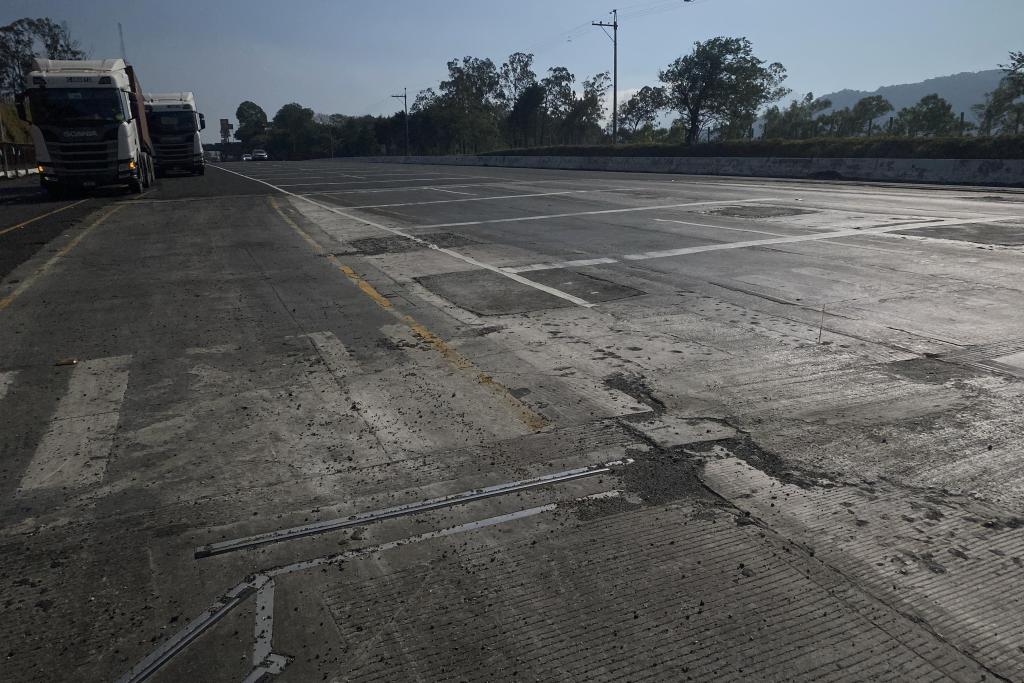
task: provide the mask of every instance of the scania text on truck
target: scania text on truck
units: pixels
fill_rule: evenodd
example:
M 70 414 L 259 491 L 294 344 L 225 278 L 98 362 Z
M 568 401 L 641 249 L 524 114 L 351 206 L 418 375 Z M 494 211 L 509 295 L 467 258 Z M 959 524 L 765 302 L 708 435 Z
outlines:
M 108 185 L 128 185 L 132 192 L 141 193 L 154 177 L 153 152 L 145 116 L 142 90 L 133 68 L 121 59 L 89 60 L 60 60 L 36 59 L 32 70 L 27 77 L 27 89 L 18 100 L 19 115 L 29 123 L 42 186 L 50 195 L 59 196 L 68 188 L 92 188 Z
M 205 127 L 205 117 L 197 111 L 194 94 L 190 92 L 179 93 L 152 93 L 144 95 L 147 119 L 155 150 L 155 167 L 158 175 L 162 175 L 169 171 L 185 171 L 202 176 L 206 170 L 200 133 Z

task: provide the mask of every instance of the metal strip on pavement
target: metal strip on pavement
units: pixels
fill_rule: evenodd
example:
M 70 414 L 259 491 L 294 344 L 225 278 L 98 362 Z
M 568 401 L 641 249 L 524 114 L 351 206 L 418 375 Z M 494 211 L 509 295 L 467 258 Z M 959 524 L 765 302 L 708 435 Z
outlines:
M 257 580 L 239 583 L 220 598 L 203 613 L 117 680 L 117 683 L 140 683 L 148 679 L 176 655 L 190 644 L 204 632 L 218 622 L 260 587 Z M 269 580 L 269 577 L 260 577 L 264 582 Z
M 631 461 L 616 461 L 603 464 L 573 469 L 524 480 L 504 483 L 488 487 L 466 491 L 451 495 L 353 515 L 348 517 L 328 520 L 205 545 L 195 549 L 194 558 L 199 559 L 263 545 L 286 541 L 381 521 L 465 504 L 471 502 L 518 492 L 551 484 L 562 483 L 611 471 L 611 467 L 627 464 Z

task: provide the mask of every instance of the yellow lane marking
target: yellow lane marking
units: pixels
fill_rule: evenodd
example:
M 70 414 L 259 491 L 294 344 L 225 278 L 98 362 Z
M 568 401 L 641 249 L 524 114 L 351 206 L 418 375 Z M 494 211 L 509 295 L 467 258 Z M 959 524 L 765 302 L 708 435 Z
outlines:
M 15 230 L 21 228 L 34 222 L 47 217 L 74 207 L 79 205 L 88 200 L 88 198 L 85 198 L 68 205 L 53 210 L 20 223 L 6 228 L 0 229 L 0 235 L 2 235 Z
M 389 299 L 378 292 L 369 282 L 362 278 L 352 269 L 348 266 L 339 262 L 334 255 L 328 255 L 328 258 L 334 262 L 340 270 L 344 273 L 366 294 L 383 308 L 392 310 L 393 306 Z
M 488 388 L 508 405 L 522 422 L 532 430 L 539 430 L 547 425 L 547 420 L 517 398 L 503 385 L 492 377 L 475 366 L 473 362 L 451 346 L 442 338 L 417 321 L 412 316 L 398 312 L 390 300 L 376 289 L 349 266 L 340 262 L 284 212 L 274 198 L 270 197 L 269 202 L 281 217 L 318 253 L 324 255 L 364 293 L 383 309 L 391 313 L 404 324 L 418 337 L 430 345 L 449 363 L 457 369 L 475 372 L 477 381 Z
M 0 311 L 5 310 L 12 302 L 32 285 L 63 257 L 68 253 L 94 229 L 103 222 L 123 205 L 115 204 L 101 215 L 39 268 L 23 281 L 8 295 L 0 300 Z

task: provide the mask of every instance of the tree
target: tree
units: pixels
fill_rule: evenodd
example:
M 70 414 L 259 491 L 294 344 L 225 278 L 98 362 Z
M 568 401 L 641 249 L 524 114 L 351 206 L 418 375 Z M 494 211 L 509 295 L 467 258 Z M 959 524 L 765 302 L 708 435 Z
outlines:
M 546 91 L 542 85 L 534 83 L 523 90 L 515 101 L 509 116 L 509 126 L 512 137 L 511 143 L 514 147 L 520 140 L 523 146 L 528 146 L 532 134 L 534 141 L 538 141 L 541 131 L 543 108 L 546 95 Z
M 931 94 L 922 98 L 917 104 L 899 111 L 894 122 L 895 132 L 912 137 L 919 136 L 925 137 L 955 135 L 959 130 L 959 119 L 953 112 L 951 104 L 937 94 Z
M 850 125 L 852 129 L 850 133 L 854 135 L 865 134 L 869 132 L 874 121 L 878 118 L 894 110 L 893 105 L 882 96 L 876 95 L 865 97 L 858 101 L 850 111 Z
M 570 143 L 578 144 L 597 140 L 601 135 L 601 128 L 600 123 L 604 113 L 605 94 L 610 87 L 611 79 L 608 72 L 601 72 L 592 78 L 583 80 L 583 91 L 581 96 L 577 98 L 574 93 L 572 104 L 563 121 L 563 133 Z
M 827 123 L 827 118 L 820 115 L 832 107 L 832 102 L 827 99 L 815 98 L 813 94 L 809 92 L 802 98 L 794 101 L 783 111 L 777 106 L 773 106 L 765 112 L 763 126 L 763 138 L 801 139 L 814 137 L 820 134 L 824 123 Z
M 997 133 L 1019 133 L 1024 122 L 1024 52 L 1010 52 L 1010 64 L 1000 65 L 1006 74 L 994 92 L 987 94 L 985 102 L 975 106 L 971 109 L 979 116 L 981 132 L 987 135 Z
M 570 113 L 575 103 L 575 93 L 573 87 L 576 78 L 566 67 L 549 67 L 548 74 L 541 82 L 545 92 L 545 98 L 543 106 L 545 119 L 545 126 L 550 136 L 555 129 L 559 129 Z
M 496 114 L 497 106 L 501 98 L 500 76 L 492 60 L 467 57 L 462 60 L 452 60 L 447 63 L 449 78 L 440 84 L 440 103 L 454 140 L 462 153 L 475 152 L 487 147 L 497 138 L 498 130 Z
M 507 107 L 512 107 L 526 89 L 536 84 L 536 75 L 532 68 L 534 55 L 529 53 L 515 52 L 509 56 L 506 62 L 501 66 L 499 76 L 501 97 Z
M 66 25 L 58 23 L 48 18 L 22 18 L 0 28 L 0 95 L 10 96 L 22 91 L 25 87 L 24 78 L 31 69 L 34 57 L 72 60 L 84 59 L 87 55 L 80 48 L 79 43 L 71 38 Z
M 310 155 L 311 150 L 317 142 L 318 132 L 315 125 L 313 110 L 294 102 L 285 105 L 279 109 L 272 122 L 272 128 L 270 136 L 270 145 L 277 157 L 283 154 L 289 158 L 297 158 Z
M 634 137 L 642 127 L 653 127 L 657 121 L 660 114 L 667 106 L 666 92 L 664 88 L 658 87 L 644 86 L 619 107 L 619 121 Z
M 241 103 L 236 110 L 235 114 L 239 127 L 235 130 L 234 137 L 245 144 L 250 144 L 253 140 L 266 132 L 268 121 L 265 111 L 255 103 L 247 100 Z
M 780 85 L 786 77 L 785 67 L 778 63 L 769 64 L 753 55 L 751 42 L 745 38 L 716 37 L 704 42 L 696 42 L 693 53 L 678 58 L 659 74 L 660 80 L 666 84 L 670 105 L 679 111 L 686 127 L 686 142 L 693 145 L 699 138 L 701 131 L 711 124 L 730 125 L 733 129 L 753 123 L 758 109 L 768 103 L 776 101 L 789 92 Z

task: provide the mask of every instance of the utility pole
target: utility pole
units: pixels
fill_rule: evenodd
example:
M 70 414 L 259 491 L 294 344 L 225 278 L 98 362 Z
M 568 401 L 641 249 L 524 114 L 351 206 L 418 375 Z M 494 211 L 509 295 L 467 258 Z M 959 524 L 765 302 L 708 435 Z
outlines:
M 611 12 L 613 19 L 612 23 L 602 22 L 592 22 L 593 26 L 604 28 L 613 28 L 613 33 L 611 37 L 613 44 L 613 99 L 612 122 L 613 145 L 618 143 L 618 122 L 617 99 L 618 81 L 617 66 L 618 62 L 617 57 L 617 32 L 618 28 L 617 13 L 617 9 L 613 9 Z
M 407 158 L 410 154 L 409 139 L 409 120 L 408 111 L 407 88 L 403 88 L 403 94 L 399 95 L 393 95 L 390 97 L 403 99 L 404 107 L 405 137 L 405 155 Z

